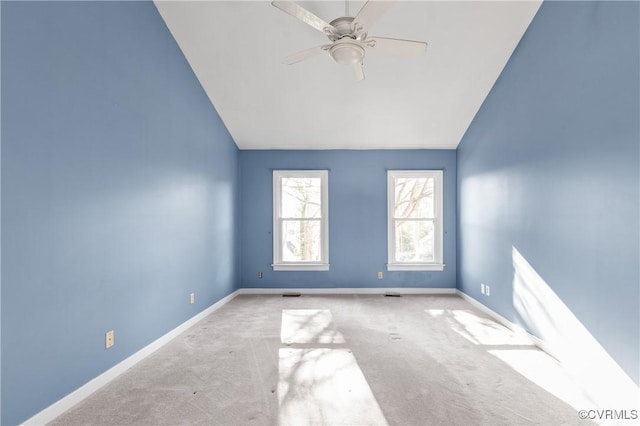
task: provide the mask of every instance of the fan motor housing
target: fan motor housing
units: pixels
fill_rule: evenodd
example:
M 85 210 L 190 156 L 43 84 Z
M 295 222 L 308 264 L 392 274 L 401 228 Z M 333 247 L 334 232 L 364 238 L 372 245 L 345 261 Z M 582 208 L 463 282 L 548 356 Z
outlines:
M 338 40 L 345 37 L 349 37 L 353 39 L 359 40 L 363 40 L 367 35 L 362 26 L 354 22 L 354 17 L 343 16 L 335 19 L 330 22 L 330 25 L 337 31 L 330 31 L 332 32 L 327 34 L 332 41 Z

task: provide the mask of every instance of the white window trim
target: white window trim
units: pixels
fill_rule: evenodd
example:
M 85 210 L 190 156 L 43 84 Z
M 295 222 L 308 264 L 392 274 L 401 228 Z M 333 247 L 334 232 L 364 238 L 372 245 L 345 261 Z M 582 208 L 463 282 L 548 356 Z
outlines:
M 273 262 L 272 266 L 274 271 L 324 271 L 329 270 L 329 258 L 328 203 L 328 170 L 273 170 Z M 280 179 L 288 177 L 312 177 L 321 179 L 321 227 L 322 231 L 321 240 L 321 251 L 322 261 L 318 262 L 295 262 L 282 260 L 282 241 L 281 237 L 282 229 L 281 224 L 283 219 L 280 217 L 281 199 L 281 192 Z
M 445 266 L 443 262 L 443 205 L 442 201 L 443 195 L 443 171 L 439 170 L 416 170 L 412 171 L 394 170 L 387 171 L 388 219 L 388 256 L 387 271 L 443 271 Z M 435 213 L 434 224 L 434 253 L 435 261 L 431 263 L 399 262 L 395 261 L 395 179 L 396 177 L 414 178 L 435 177 L 434 187 L 435 191 L 434 206 Z
M 443 271 L 446 264 L 440 263 L 441 264 L 433 263 L 394 263 L 392 264 L 387 264 L 387 270 L 390 271 Z

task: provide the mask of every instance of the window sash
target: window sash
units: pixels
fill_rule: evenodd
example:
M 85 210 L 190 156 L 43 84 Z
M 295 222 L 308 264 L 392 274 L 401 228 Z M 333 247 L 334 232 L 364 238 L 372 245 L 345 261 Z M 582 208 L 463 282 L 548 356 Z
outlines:
M 322 254 L 322 218 L 302 218 L 279 218 L 280 226 L 280 250 L 279 254 L 280 264 L 325 264 Z M 284 243 L 285 237 L 283 233 L 284 227 L 284 222 L 320 222 L 320 251 L 321 259 L 317 261 L 309 260 L 285 260 L 285 245 Z
M 328 170 L 273 170 L 273 177 L 273 265 L 274 270 L 328 270 Z M 282 178 L 320 178 L 320 200 L 321 206 L 319 216 L 306 218 L 282 216 L 282 195 L 283 191 Z M 320 261 L 306 260 L 302 261 L 284 260 L 284 221 L 306 222 L 320 222 Z
M 443 261 L 443 228 L 442 219 L 443 175 L 442 171 L 433 170 L 415 171 L 397 171 L 389 170 L 388 175 L 388 261 L 387 266 L 388 270 L 443 270 L 444 266 Z M 434 178 L 434 193 L 433 197 L 434 209 L 434 218 L 420 217 L 400 217 L 396 216 L 396 178 L 416 178 L 420 179 L 429 178 Z M 398 258 L 398 247 L 396 247 L 397 229 L 397 223 L 401 221 L 404 222 L 433 222 L 433 252 L 434 262 L 406 261 L 395 260 Z
M 397 219 L 394 219 L 394 257 L 390 260 L 394 261 L 391 263 L 405 263 L 409 264 L 418 263 L 436 263 L 438 256 L 438 249 L 436 241 L 437 237 L 437 220 L 434 218 L 412 218 L 410 219 L 401 218 Z M 433 246 L 433 262 L 419 262 L 403 261 L 398 259 L 400 253 L 399 249 L 395 244 L 398 238 L 397 231 L 398 233 L 398 222 L 420 222 L 431 223 L 433 227 L 433 235 L 431 239 Z M 418 250 L 416 250 L 416 254 L 419 254 Z

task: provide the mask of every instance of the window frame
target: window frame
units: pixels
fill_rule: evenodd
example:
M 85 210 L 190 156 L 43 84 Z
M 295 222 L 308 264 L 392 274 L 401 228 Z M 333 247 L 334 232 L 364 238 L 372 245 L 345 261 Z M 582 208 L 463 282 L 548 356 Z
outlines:
M 387 170 L 387 196 L 388 256 L 387 271 L 443 271 L 445 266 L 443 262 L 443 236 L 444 232 L 443 221 L 443 170 Z M 434 262 L 402 262 L 396 261 L 396 243 L 395 224 L 396 220 L 408 220 L 405 218 L 395 219 L 395 178 L 434 178 Z
M 274 271 L 324 271 L 329 270 L 329 235 L 328 204 L 328 170 L 273 170 L 273 261 L 272 266 Z M 321 216 L 320 220 L 321 232 L 321 260 L 316 262 L 302 261 L 284 261 L 282 253 L 283 248 L 282 239 L 282 222 L 285 220 L 296 220 L 301 218 L 284 218 L 280 216 L 282 193 L 281 179 L 291 177 L 320 178 L 321 184 Z

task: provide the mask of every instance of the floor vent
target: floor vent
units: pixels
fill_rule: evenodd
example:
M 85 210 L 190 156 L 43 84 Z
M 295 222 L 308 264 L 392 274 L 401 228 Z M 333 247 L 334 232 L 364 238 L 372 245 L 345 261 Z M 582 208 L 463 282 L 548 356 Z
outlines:
M 386 292 L 382 295 L 385 297 L 401 297 L 401 294 L 394 292 Z
M 287 292 L 282 294 L 282 297 L 300 297 L 301 295 L 301 293 L 297 292 Z

